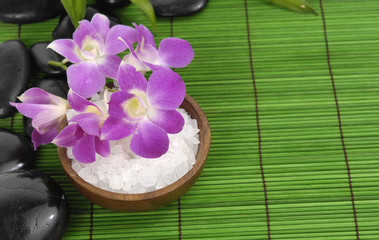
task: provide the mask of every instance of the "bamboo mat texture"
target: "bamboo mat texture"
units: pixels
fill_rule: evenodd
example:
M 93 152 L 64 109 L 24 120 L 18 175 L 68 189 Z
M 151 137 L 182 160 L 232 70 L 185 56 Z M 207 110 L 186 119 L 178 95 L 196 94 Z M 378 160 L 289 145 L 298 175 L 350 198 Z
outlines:
M 36 168 L 53 177 L 67 193 L 71 209 L 70 223 L 64 239 L 127 239 L 160 240 L 189 239 L 222 240 L 283 239 L 379 239 L 379 0 L 308 0 L 320 16 L 297 13 L 271 5 L 265 0 L 212 0 L 202 12 L 188 17 L 158 18 L 157 41 L 172 36 L 188 40 L 194 48 L 195 58 L 187 68 L 176 70 L 187 84 L 187 92 L 195 98 L 207 115 L 212 132 L 212 144 L 204 171 L 192 189 L 178 201 L 158 210 L 142 213 L 123 213 L 110 211 L 91 203 L 79 194 L 68 181 L 60 165 L 55 147 L 51 145 L 41 147 L 37 152 Z M 44 22 L 20 25 L 0 23 L 0 42 L 20 38 L 29 48 L 34 42 L 52 40 L 51 34 L 58 22 L 58 18 Z M 115 11 L 125 24 L 141 23 L 151 28 L 148 18 L 133 5 Z M 23 135 L 22 116 L 17 114 L 12 118 L 0 120 L 0 126 Z M 41 73 L 33 72 L 32 83 L 41 77 Z

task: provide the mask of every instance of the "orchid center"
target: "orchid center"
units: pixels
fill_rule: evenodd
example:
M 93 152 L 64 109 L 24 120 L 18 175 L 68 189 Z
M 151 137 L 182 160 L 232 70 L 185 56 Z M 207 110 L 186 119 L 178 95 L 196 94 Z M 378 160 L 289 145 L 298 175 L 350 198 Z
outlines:
M 144 49 L 145 38 L 143 37 L 141 37 L 141 41 L 140 44 L 139 49 Z
M 88 51 L 88 52 L 92 53 L 95 58 L 97 58 L 101 56 L 100 51 L 100 46 L 99 42 L 91 38 L 91 36 L 86 36 L 84 40 L 83 41 L 82 50 Z
M 123 107 L 124 112 L 128 114 L 130 117 L 134 118 L 138 118 L 142 117 L 146 115 L 148 110 L 148 105 L 145 93 L 139 92 L 139 91 L 134 93 L 135 97 L 123 103 L 122 107 Z
M 100 116 L 102 116 L 101 111 L 100 113 L 99 109 L 94 106 L 88 106 L 85 112 L 88 113 L 92 113 L 96 114 Z

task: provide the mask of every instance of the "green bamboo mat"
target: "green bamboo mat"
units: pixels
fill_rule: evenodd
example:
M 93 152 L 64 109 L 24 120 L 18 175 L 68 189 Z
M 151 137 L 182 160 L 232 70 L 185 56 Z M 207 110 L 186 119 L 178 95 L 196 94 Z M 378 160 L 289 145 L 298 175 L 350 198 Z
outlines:
M 187 90 L 200 104 L 208 117 L 212 132 L 212 144 L 206 166 L 199 180 L 189 192 L 178 201 L 158 210 L 145 213 L 121 213 L 110 211 L 91 203 L 77 193 L 64 176 L 54 146 L 45 146 L 38 150 L 36 167 L 56 179 L 68 194 L 71 210 L 70 224 L 64 239 L 204 239 L 208 240 L 281 239 L 379 239 L 379 94 L 379 4 L 377 0 L 347 1 L 335 0 L 309 0 L 320 16 L 295 13 L 272 6 L 265 0 L 214 0 L 200 13 L 189 17 L 158 19 L 157 41 L 172 35 L 189 40 L 195 51 L 195 59 L 186 69 L 176 69 L 187 84 Z M 29 46 L 38 41 L 49 41 L 59 19 L 53 19 L 42 23 L 19 25 L 0 23 L 0 42 L 19 37 Z M 150 26 L 146 17 L 133 6 L 116 11 L 124 23 L 136 22 Z M 11 128 L 22 135 L 22 117 L 17 113 L 13 119 L 0 120 L 0 127 Z M 32 81 L 39 77 L 39 73 L 33 73 Z

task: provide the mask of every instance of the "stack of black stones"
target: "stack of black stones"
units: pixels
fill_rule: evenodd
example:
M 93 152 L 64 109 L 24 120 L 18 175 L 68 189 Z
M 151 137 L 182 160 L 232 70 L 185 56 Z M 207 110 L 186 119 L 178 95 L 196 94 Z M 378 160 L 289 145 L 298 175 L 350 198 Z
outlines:
M 24 136 L 15 133 L 7 129 L 0 128 L 0 233 L 1 239 L 37 239 L 41 240 L 48 239 L 54 240 L 62 238 L 68 225 L 69 217 L 69 211 L 67 198 L 61 187 L 49 176 L 33 168 L 35 157 L 33 145 L 30 140 L 33 129 L 31 125 L 31 119 L 24 118 Z M 51 50 L 46 48 L 49 42 L 38 42 L 32 45 L 30 51 L 21 40 L 17 39 L 4 42 L 0 44 L 0 118 L 11 118 L 17 110 L 8 103 L 17 101 L 17 96 L 21 95 L 28 87 L 38 87 L 58 96 L 66 98 L 69 89 L 66 79 L 65 70 L 48 65 L 48 61 L 62 62 L 63 57 Z M 0 21 L 9 23 L 22 24 L 43 21 L 61 15 L 58 25 L 52 33 L 53 39 L 66 38 L 71 38 L 75 29 L 65 12 L 59 0 L 0 0 Z M 203 9 L 207 4 L 209 0 L 150 0 L 157 15 L 165 17 L 173 17 L 193 14 Z M 121 24 L 121 20 L 111 13 L 112 9 L 128 6 L 130 0 L 98 0 L 96 6 L 87 6 L 85 18 L 90 20 L 94 14 L 101 12 L 109 17 L 111 25 Z M 37 72 L 44 77 L 30 83 L 30 72 Z

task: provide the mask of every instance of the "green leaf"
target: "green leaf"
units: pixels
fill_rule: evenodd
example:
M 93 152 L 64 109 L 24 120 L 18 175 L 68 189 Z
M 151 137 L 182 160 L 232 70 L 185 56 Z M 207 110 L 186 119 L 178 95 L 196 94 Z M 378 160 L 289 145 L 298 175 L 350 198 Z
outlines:
M 153 27 L 154 33 L 156 33 L 156 19 L 154 10 L 149 0 L 131 0 L 131 2 L 138 6 L 148 17 Z
M 275 4 L 286 8 L 294 11 L 306 13 L 311 13 L 317 15 L 318 15 L 316 11 L 313 9 L 311 5 L 304 0 L 268 0 L 271 2 Z
M 62 69 L 67 70 L 68 67 L 61 62 L 53 61 L 48 61 L 48 64 L 52 66 L 64 68 Z
M 71 20 L 71 21 L 75 28 L 76 28 L 80 25 L 79 24 L 78 22 L 84 19 L 85 14 L 86 10 L 86 0 L 61 0 L 62 3 L 65 9 Z

